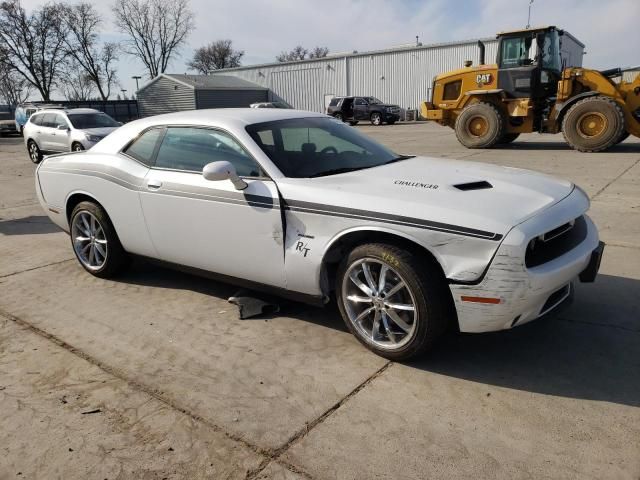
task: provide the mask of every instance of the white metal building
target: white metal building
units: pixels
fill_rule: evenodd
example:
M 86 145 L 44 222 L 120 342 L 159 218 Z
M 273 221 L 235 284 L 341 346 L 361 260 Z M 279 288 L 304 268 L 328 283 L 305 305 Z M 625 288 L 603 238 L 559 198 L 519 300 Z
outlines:
M 465 60 L 472 60 L 474 65 L 478 63 L 479 51 L 477 40 L 393 48 L 385 50 L 330 55 L 324 58 L 285 63 L 274 63 L 219 70 L 214 75 L 236 76 L 269 89 L 272 101 L 284 101 L 298 109 L 323 112 L 331 97 L 338 95 L 361 95 L 374 96 L 385 102 L 396 104 L 405 109 L 418 109 L 420 102 L 430 99 L 433 76 L 443 72 L 463 67 Z M 486 46 L 486 63 L 493 63 L 496 57 L 497 42 L 495 38 L 482 39 Z

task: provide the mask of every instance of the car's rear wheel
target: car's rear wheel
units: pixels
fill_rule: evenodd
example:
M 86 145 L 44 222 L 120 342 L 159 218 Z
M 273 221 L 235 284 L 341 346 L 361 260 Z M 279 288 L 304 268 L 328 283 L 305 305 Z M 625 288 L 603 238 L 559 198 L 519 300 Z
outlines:
M 343 121 L 343 115 L 341 113 L 337 113 L 334 115 L 334 119 L 335 118 L 340 121 Z
M 37 164 L 38 163 L 42 160 L 43 156 L 41 151 L 38 146 L 36 142 L 32 140 L 29 140 L 27 145 L 29 157 L 33 163 Z
M 382 123 L 382 116 L 380 113 L 376 112 L 375 112 L 370 115 L 370 121 L 372 125 L 377 126 L 381 125 Z
M 92 202 L 86 201 L 79 203 L 73 210 L 71 216 L 71 240 L 74 252 L 79 262 L 83 268 L 93 275 L 102 278 L 109 278 L 121 272 L 128 264 L 128 257 L 120 242 L 113 226 L 107 214 L 102 207 Z
M 446 328 L 447 320 L 447 300 L 450 295 L 441 272 L 436 266 L 406 250 L 388 244 L 366 244 L 354 248 L 339 266 L 336 285 L 338 305 L 347 327 L 362 344 L 379 355 L 394 360 L 405 360 L 427 351 Z
M 74 142 L 72 145 L 71 149 L 75 152 L 82 151 L 84 150 L 84 148 L 82 144 L 78 142 Z

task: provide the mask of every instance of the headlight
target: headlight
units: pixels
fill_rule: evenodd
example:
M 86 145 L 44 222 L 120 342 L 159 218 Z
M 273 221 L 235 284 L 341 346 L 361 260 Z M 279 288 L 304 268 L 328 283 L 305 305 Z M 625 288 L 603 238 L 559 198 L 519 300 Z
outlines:
M 97 136 L 95 135 L 85 134 L 86 139 L 91 142 L 98 142 L 104 137 Z

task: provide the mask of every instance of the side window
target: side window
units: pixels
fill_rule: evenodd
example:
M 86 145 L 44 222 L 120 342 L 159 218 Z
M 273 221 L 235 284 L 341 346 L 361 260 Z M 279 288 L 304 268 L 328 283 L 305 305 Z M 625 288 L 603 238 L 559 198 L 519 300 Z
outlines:
M 163 131 L 161 128 L 156 128 L 147 131 L 132 143 L 124 152 L 142 163 L 149 166 L 152 166 L 153 154 L 159 139 Z
M 55 120 L 56 114 L 54 113 L 45 113 L 42 117 L 41 121 L 40 121 L 39 125 L 43 127 L 48 127 L 55 128 Z
M 260 176 L 260 168 L 239 143 L 226 133 L 210 129 L 186 127 L 169 127 L 163 139 L 156 160 L 155 167 L 190 171 L 200 173 L 206 164 L 217 161 L 227 161 L 234 165 L 239 176 L 250 176 L 255 177 Z
M 333 107 L 337 105 L 338 104 L 340 99 L 335 97 L 330 101 L 329 106 Z
M 42 121 L 43 115 L 39 114 L 40 115 L 33 115 L 30 120 L 32 124 L 40 126 Z
M 355 101 L 355 105 L 361 105 L 359 106 L 366 105 L 367 105 L 367 103 L 364 99 L 360 98 L 356 98 Z
M 55 117 L 53 128 L 58 128 L 56 127 L 62 126 L 65 128 L 69 127 L 68 123 L 64 117 L 65 116 L 59 115 L 61 114 L 56 114 Z

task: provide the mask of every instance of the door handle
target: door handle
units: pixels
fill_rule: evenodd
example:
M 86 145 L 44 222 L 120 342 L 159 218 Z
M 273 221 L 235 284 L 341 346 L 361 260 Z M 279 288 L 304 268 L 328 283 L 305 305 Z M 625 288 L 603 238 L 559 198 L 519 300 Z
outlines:
M 162 182 L 158 180 L 151 179 L 147 181 L 147 188 L 150 190 L 155 190 L 159 189 L 162 185 Z

